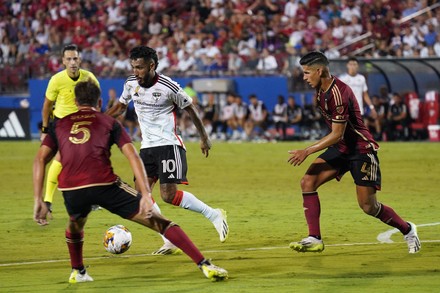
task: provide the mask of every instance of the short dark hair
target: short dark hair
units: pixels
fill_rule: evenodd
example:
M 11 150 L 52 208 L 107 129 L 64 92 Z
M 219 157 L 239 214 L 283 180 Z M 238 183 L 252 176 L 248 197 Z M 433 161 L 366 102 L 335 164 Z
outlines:
M 64 53 L 67 51 L 77 51 L 79 53 L 80 51 L 77 45 L 75 44 L 68 44 L 70 45 L 66 45 L 63 49 L 62 52 L 62 56 L 64 56 Z
M 310 66 L 318 64 L 319 65 L 328 66 L 329 64 L 329 62 L 327 58 L 322 52 L 316 51 L 312 51 L 303 56 L 300 60 L 300 65 L 303 65 Z
M 356 57 L 352 56 L 348 58 L 348 62 L 353 61 L 357 63 L 359 63 L 358 59 Z
M 158 59 L 157 52 L 153 49 L 147 46 L 136 46 L 130 50 L 129 58 L 132 60 L 141 58 L 145 60 L 147 63 L 150 59 L 151 60 L 155 62 L 155 69 L 157 69 L 158 63 Z
M 92 80 L 89 79 L 88 81 L 82 81 L 77 83 L 74 90 L 76 102 L 80 105 L 88 105 L 93 107 L 97 107 L 99 99 L 101 95 L 101 91 L 97 84 Z

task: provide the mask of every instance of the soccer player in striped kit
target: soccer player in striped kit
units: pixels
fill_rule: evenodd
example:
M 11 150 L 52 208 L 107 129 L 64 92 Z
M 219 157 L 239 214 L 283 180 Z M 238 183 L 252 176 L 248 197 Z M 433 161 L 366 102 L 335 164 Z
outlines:
M 221 243 L 228 238 L 229 228 L 227 222 L 226 212 L 222 209 L 214 209 L 189 192 L 178 189 L 178 184 L 188 184 L 186 176 L 187 170 L 186 149 L 178 130 L 176 112 L 177 107 L 186 110 L 197 129 L 201 139 L 200 147 L 203 154 L 207 157 L 211 147 L 211 143 L 191 98 L 183 90 L 177 83 L 168 77 L 157 72 L 158 58 L 155 50 L 146 46 L 137 46 L 130 50 L 130 57 L 133 74 L 127 78 L 119 103 L 106 112 L 115 118 L 126 109 L 130 101 L 132 101 L 138 118 L 142 136 L 140 154 L 145 166 L 150 184 L 153 188 L 156 182 L 160 181 L 160 193 L 162 198 L 166 203 L 203 214 L 214 226 L 219 234 Z M 164 245 L 152 254 L 173 254 L 178 252 L 178 248 L 164 238 Z M 159 209 L 156 203 L 155 207 Z
M 326 136 L 304 149 L 289 151 L 289 163 L 295 166 L 299 165 L 311 154 L 326 149 L 310 166 L 301 181 L 304 211 L 309 230 L 309 235 L 300 241 L 291 243 L 289 247 L 299 252 L 320 252 L 324 250 L 324 243 L 321 237 L 320 222 L 320 203 L 317 188 L 329 181 L 335 179 L 339 180 L 349 170 L 355 182 L 358 204 L 365 213 L 378 219 L 388 225 L 398 229 L 404 236 L 404 240 L 407 242 L 409 253 L 415 253 L 420 250 L 421 244 L 417 234 L 416 225 L 404 220 L 391 208 L 377 201 L 376 193 L 381 187 L 381 176 L 377 154 L 379 146 L 364 124 L 357 100 L 350 87 L 330 73 L 329 62 L 323 53 L 315 51 L 303 56 L 300 61 L 304 75 L 304 79 L 310 86 L 316 90 L 315 103 L 330 131 Z

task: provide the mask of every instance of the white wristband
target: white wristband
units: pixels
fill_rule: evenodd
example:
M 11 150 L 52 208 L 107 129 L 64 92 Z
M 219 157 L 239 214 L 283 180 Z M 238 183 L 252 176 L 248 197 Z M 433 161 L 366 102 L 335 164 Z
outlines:
M 369 107 L 372 111 L 374 109 L 374 105 L 370 105 Z

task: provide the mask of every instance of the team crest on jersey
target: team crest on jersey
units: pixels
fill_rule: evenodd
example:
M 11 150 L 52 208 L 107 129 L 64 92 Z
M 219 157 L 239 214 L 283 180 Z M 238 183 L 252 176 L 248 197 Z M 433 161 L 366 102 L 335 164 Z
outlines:
M 342 114 L 344 110 L 344 108 L 341 104 L 340 106 L 336 106 L 336 111 L 338 114 Z
M 137 86 L 135 89 L 135 91 L 134 96 L 135 96 L 139 97 L 139 93 L 138 93 L 140 89 L 140 86 Z
M 153 92 L 152 95 L 155 100 L 156 103 L 160 98 L 161 96 L 161 93 L 159 92 Z

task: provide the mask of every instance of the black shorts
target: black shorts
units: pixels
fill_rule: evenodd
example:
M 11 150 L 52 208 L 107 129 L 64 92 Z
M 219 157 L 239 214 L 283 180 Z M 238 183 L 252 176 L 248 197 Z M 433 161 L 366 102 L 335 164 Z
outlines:
M 333 168 L 338 171 L 337 180 L 340 180 L 343 175 L 348 171 L 350 171 L 356 185 L 374 187 L 379 191 L 381 188 L 381 174 L 379 164 L 379 160 L 376 152 L 373 152 L 365 154 L 357 154 L 351 155 L 343 154 L 333 147 L 330 147 L 318 157 L 324 160 Z
M 90 213 L 92 205 L 98 205 L 126 219 L 130 219 L 138 213 L 141 196 L 136 190 L 118 178 L 113 184 L 109 185 L 88 187 L 76 190 L 63 191 L 64 202 L 68 213 L 72 220 L 85 217 Z
M 186 179 L 187 169 L 186 152 L 184 148 L 176 145 L 167 145 L 165 146 L 147 148 L 140 149 L 140 156 L 144 164 L 148 177 L 155 180 L 159 179 L 161 184 L 165 183 L 188 184 L 187 177 Z

